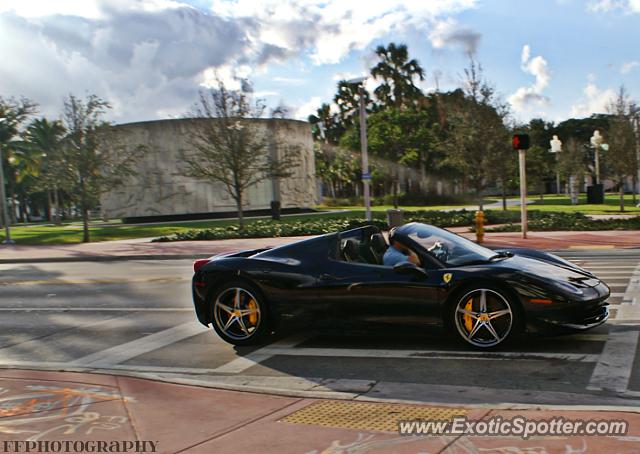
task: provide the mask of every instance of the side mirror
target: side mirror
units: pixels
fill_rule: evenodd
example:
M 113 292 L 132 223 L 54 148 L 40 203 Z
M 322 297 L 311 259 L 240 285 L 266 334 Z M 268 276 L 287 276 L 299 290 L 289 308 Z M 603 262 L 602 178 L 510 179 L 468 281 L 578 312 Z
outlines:
M 395 273 L 402 274 L 412 274 L 419 277 L 423 278 L 427 278 L 428 274 L 425 270 L 410 262 L 402 262 L 394 265 L 393 270 Z

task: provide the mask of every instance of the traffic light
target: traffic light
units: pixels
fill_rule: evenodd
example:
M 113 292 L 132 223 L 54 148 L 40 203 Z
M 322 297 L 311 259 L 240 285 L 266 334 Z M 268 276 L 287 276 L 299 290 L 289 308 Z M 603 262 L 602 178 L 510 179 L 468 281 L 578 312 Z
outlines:
M 528 134 L 514 134 L 512 140 L 512 145 L 514 150 L 525 150 L 529 148 L 530 146 L 530 138 Z

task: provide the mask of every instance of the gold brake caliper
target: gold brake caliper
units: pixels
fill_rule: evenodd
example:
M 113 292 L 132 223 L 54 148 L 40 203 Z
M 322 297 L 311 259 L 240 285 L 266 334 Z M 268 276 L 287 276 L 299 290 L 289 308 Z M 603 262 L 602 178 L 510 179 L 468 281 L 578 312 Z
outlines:
M 464 314 L 463 316 L 465 328 L 468 332 L 471 332 L 473 327 L 473 320 L 471 316 L 467 314 Z M 465 310 L 470 311 L 472 311 L 472 306 L 473 300 L 471 297 L 467 302 L 465 306 Z
M 251 299 L 248 304 L 248 308 L 251 312 L 249 314 L 249 323 L 253 326 L 257 325 L 258 318 L 257 307 L 258 309 L 257 302 L 253 299 Z

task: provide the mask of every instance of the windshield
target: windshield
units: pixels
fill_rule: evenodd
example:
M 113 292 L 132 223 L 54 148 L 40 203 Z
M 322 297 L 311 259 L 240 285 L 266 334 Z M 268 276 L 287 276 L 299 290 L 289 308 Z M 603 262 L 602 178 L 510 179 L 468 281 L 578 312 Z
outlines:
M 477 244 L 465 238 L 439 228 L 422 224 L 406 225 L 410 229 L 407 236 L 416 242 L 441 262 L 448 266 L 458 266 L 486 261 L 495 256 L 495 252 Z

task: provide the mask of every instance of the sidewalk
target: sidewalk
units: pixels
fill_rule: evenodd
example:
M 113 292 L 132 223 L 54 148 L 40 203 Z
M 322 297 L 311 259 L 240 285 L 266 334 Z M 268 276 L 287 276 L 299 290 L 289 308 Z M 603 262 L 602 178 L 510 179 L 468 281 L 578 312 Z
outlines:
M 216 254 L 241 250 L 276 246 L 304 239 L 309 237 L 283 237 L 277 238 L 238 239 L 211 241 L 193 241 L 158 243 L 152 243 L 150 239 L 138 239 L 82 244 L 43 246 L 0 245 L 0 263 L 63 261 L 89 261 L 135 259 L 169 259 L 206 257 Z M 519 232 L 489 232 L 485 234 L 485 245 L 489 247 L 513 246 L 555 250 L 573 248 L 596 249 L 623 248 L 640 248 L 640 231 L 601 231 L 573 232 L 529 232 L 529 239 L 523 240 Z M 475 234 L 469 232 L 467 227 L 449 229 L 475 241 Z
M 147 452 L 221 454 L 354 453 L 458 453 L 497 452 L 504 453 L 599 452 L 636 453 L 640 434 L 640 414 L 636 409 L 608 411 L 593 409 L 499 409 L 484 407 L 453 407 L 353 400 L 314 399 L 249 393 L 158 382 L 137 378 L 109 375 L 2 369 L 0 373 L 0 430 L 4 446 L 15 447 L 14 441 L 50 442 L 63 441 L 93 442 L 94 447 L 98 441 L 128 443 L 132 453 L 135 442 Z M 500 415 L 504 419 L 521 416 L 538 420 L 561 416 L 573 420 L 623 420 L 629 423 L 627 435 L 603 436 L 568 435 L 535 436 L 526 440 L 517 436 L 401 436 L 397 430 L 397 420 L 446 419 L 459 415 L 477 421 Z M 49 452 L 42 443 L 35 452 Z

